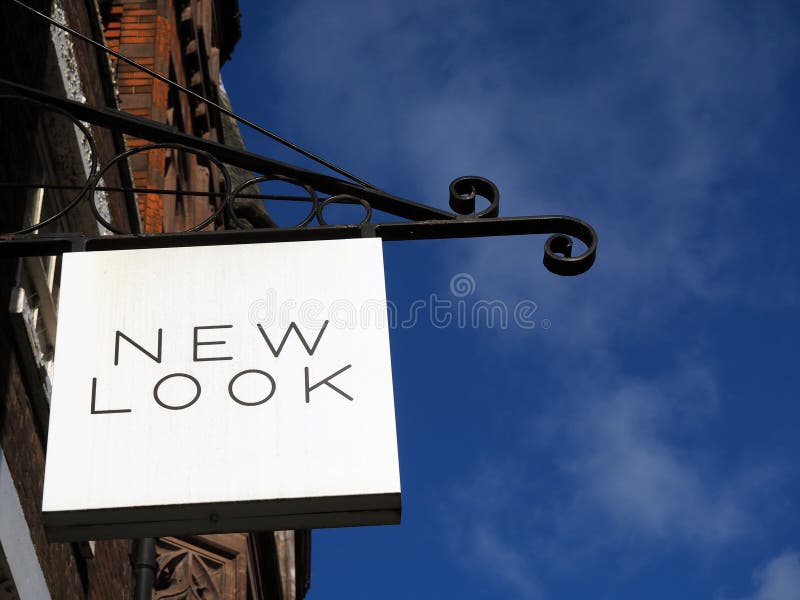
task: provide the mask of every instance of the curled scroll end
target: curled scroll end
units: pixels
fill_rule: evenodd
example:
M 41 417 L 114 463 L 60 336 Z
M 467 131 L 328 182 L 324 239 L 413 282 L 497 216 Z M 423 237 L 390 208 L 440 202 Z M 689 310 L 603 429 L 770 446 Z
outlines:
M 463 176 L 452 181 L 449 187 L 450 198 L 449 203 L 452 210 L 459 215 L 472 216 L 478 218 L 491 217 L 497 217 L 499 213 L 499 192 L 494 183 L 487 179 L 476 176 Z M 480 196 L 489 200 L 489 206 L 485 209 L 476 213 L 476 196 Z
M 590 269 L 594 263 L 596 256 L 597 239 L 594 234 L 591 240 L 582 239 L 587 245 L 587 249 L 582 255 L 572 257 L 573 241 L 569 236 L 562 234 L 556 234 L 549 237 L 545 243 L 543 262 L 544 266 L 552 273 L 563 276 L 575 276 L 584 273 Z

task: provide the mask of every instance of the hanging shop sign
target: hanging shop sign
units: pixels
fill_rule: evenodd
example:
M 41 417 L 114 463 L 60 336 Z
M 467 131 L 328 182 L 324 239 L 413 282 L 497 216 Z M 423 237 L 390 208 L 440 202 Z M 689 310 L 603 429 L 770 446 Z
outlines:
M 399 523 L 400 487 L 381 242 L 377 238 L 285 243 L 64 254 L 59 303 L 58 331 L 44 489 L 43 510 L 48 536 L 52 541 Z

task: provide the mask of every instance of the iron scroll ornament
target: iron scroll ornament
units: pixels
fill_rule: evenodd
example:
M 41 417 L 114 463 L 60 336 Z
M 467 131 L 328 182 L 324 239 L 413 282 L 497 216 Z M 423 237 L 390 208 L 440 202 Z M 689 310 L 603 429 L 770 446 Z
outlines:
M 89 141 L 92 168 L 84 186 L 49 186 L 75 189 L 77 195 L 63 210 L 41 222 L 8 234 L 0 234 L 0 256 L 42 255 L 66 251 L 225 244 L 362 237 L 379 237 L 386 241 L 494 236 L 551 234 L 544 244 L 543 264 L 550 272 L 566 276 L 579 275 L 589 270 L 595 261 L 598 237 L 591 225 L 574 217 L 557 215 L 499 218 L 499 190 L 490 180 L 476 176 L 458 177 L 449 186 L 450 212 L 392 195 L 378 189 L 302 168 L 209 140 L 184 134 L 160 123 L 107 108 L 98 109 L 12 82 L 0 80 L 0 89 L 11 90 L 0 94 L 0 101 L 26 101 L 69 118 Z M 107 191 L 176 194 L 175 190 L 112 188 L 102 186 L 102 176 L 114 164 L 133 154 L 158 148 L 169 148 L 202 156 L 218 170 L 223 184 L 221 192 L 182 191 L 187 195 L 216 195 L 220 201 L 213 215 L 186 232 L 158 234 L 126 234 L 105 219 L 97 205 L 97 193 Z M 246 188 L 266 181 L 281 181 L 299 186 L 308 195 L 291 199 L 310 203 L 309 214 L 296 226 L 251 229 L 236 215 L 235 204 Z M 79 233 L 55 235 L 27 235 L 73 211 L 87 196 L 96 221 L 116 234 L 112 236 L 85 236 Z M 90 130 L 83 122 L 147 140 L 153 143 L 122 152 L 98 168 L 96 146 Z M 357 225 L 329 225 L 324 216 L 325 209 L 334 204 L 361 204 L 365 214 Z M 262 174 L 232 189 L 228 165 Z M 407 220 L 376 223 L 371 221 L 376 210 Z M 228 231 L 202 231 L 208 226 L 221 220 L 223 214 L 227 216 Z M 586 247 L 579 255 L 573 256 L 575 238 Z M 276 198 L 265 194 L 247 194 L 251 198 Z M 482 208 L 477 206 L 479 197 L 488 204 Z
M 88 167 L 89 173 L 85 183 L 80 186 L 75 186 L 75 194 L 66 204 L 52 215 L 12 233 L 12 235 L 21 235 L 31 233 L 61 219 L 78 206 L 93 187 L 98 169 L 98 153 L 96 143 L 88 127 L 79 120 L 71 115 L 68 111 L 45 102 L 10 94 L 0 94 L 0 103 L 13 102 L 22 102 L 65 118 L 78 130 L 88 144 L 90 157 Z M 0 231 L 0 236 L 4 235 Z

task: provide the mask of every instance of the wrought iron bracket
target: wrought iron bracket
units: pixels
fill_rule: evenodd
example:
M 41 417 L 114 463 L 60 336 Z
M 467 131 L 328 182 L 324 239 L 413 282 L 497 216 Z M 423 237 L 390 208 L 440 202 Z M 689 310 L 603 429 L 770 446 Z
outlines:
M 95 108 L 15 83 L 0 79 L 0 99 L 23 99 L 67 116 L 88 138 L 93 149 L 94 144 L 86 122 L 153 142 L 122 153 L 104 165 L 97 165 L 96 150 L 90 177 L 67 208 L 46 221 L 56 220 L 87 198 L 97 221 L 117 235 L 103 236 L 85 236 L 79 233 L 30 235 L 46 222 L 0 237 L 0 256 L 48 255 L 81 250 L 93 251 L 124 249 L 377 237 L 386 241 L 542 234 L 551 234 L 545 243 L 543 261 L 546 268 L 558 275 L 578 275 L 590 269 L 596 257 L 597 236 L 591 225 L 575 217 L 557 215 L 499 218 L 499 191 L 490 180 L 473 176 L 458 178 L 450 184 L 450 212 L 386 193 L 373 187 L 365 186 L 275 160 L 244 150 L 185 134 L 157 122 L 107 108 Z M 218 211 L 210 218 L 185 233 L 125 234 L 101 216 L 95 204 L 95 195 L 104 172 L 114 163 L 131 154 L 166 146 L 202 155 L 217 165 L 225 181 L 225 192 Z M 244 227 L 234 212 L 234 204 L 245 188 L 267 180 L 285 181 L 305 189 L 312 206 L 308 217 L 296 227 L 202 231 L 225 211 L 234 226 Z M 366 212 L 362 223 L 351 225 L 328 225 L 322 213 L 332 203 L 361 204 Z M 225 165 L 242 168 L 262 175 L 232 189 Z M 408 221 L 371 223 L 373 209 Z M 579 255 L 573 256 L 573 238 L 580 240 L 586 247 Z M 475 206 L 478 196 L 489 203 L 483 210 Z M 319 226 L 309 226 L 315 218 Z M 328 194 L 321 200 L 317 193 Z

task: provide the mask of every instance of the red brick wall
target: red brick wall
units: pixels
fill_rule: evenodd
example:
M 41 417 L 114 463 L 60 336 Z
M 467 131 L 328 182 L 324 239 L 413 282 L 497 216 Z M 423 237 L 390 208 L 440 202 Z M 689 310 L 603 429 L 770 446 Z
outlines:
M 110 8 L 105 35 L 110 48 L 165 76 L 169 77 L 169 49 L 170 23 L 159 11 L 156 0 L 131 2 L 119 0 Z M 162 122 L 166 121 L 167 107 L 167 86 L 133 66 L 114 59 L 121 108 L 129 113 Z M 163 150 L 134 155 L 131 164 L 135 186 L 139 188 L 164 188 L 164 154 Z M 154 233 L 163 231 L 163 202 L 159 194 L 137 194 L 143 232 Z M 128 138 L 127 143 L 132 148 L 144 145 L 146 141 Z
M 175 14 L 175 3 L 167 0 L 115 0 L 105 17 L 107 42 L 112 49 L 196 92 L 214 97 L 219 77 L 218 50 L 210 46 L 213 12 L 208 4 L 194 2 L 180 15 Z M 149 233 L 187 229 L 203 221 L 216 209 L 207 197 L 184 194 L 178 204 L 176 196 L 140 192 L 137 197 L 143 230 Z M 121 108 L 129 113 L 164 123 L 170 123 L 170 90 L 168 85 L 121 61 L 115 63 Z M 174 189 L 174 178 L 167 186 L 165 165 L 170 152 L 158 150 L 133 155 L 130 162 L 137 188 Z M 207 108 L 181 93 L 173 98 L 183 121 L 175 123 L 183 132 L 217 140 L 219 133 L 207 115 Z M 181 162 L 187 166 L 179 175 L 182 190 L 208 191 L 219 187 L 215 174 L 193 154 L 186 153 Z M 145 145 L 145 141 L 129 138 L 128 143 L 131 148 Z M 191 62 L 191 74 L 186 73 L 184 61 Z M 192 38 L 192 30 L 198 38 Z

